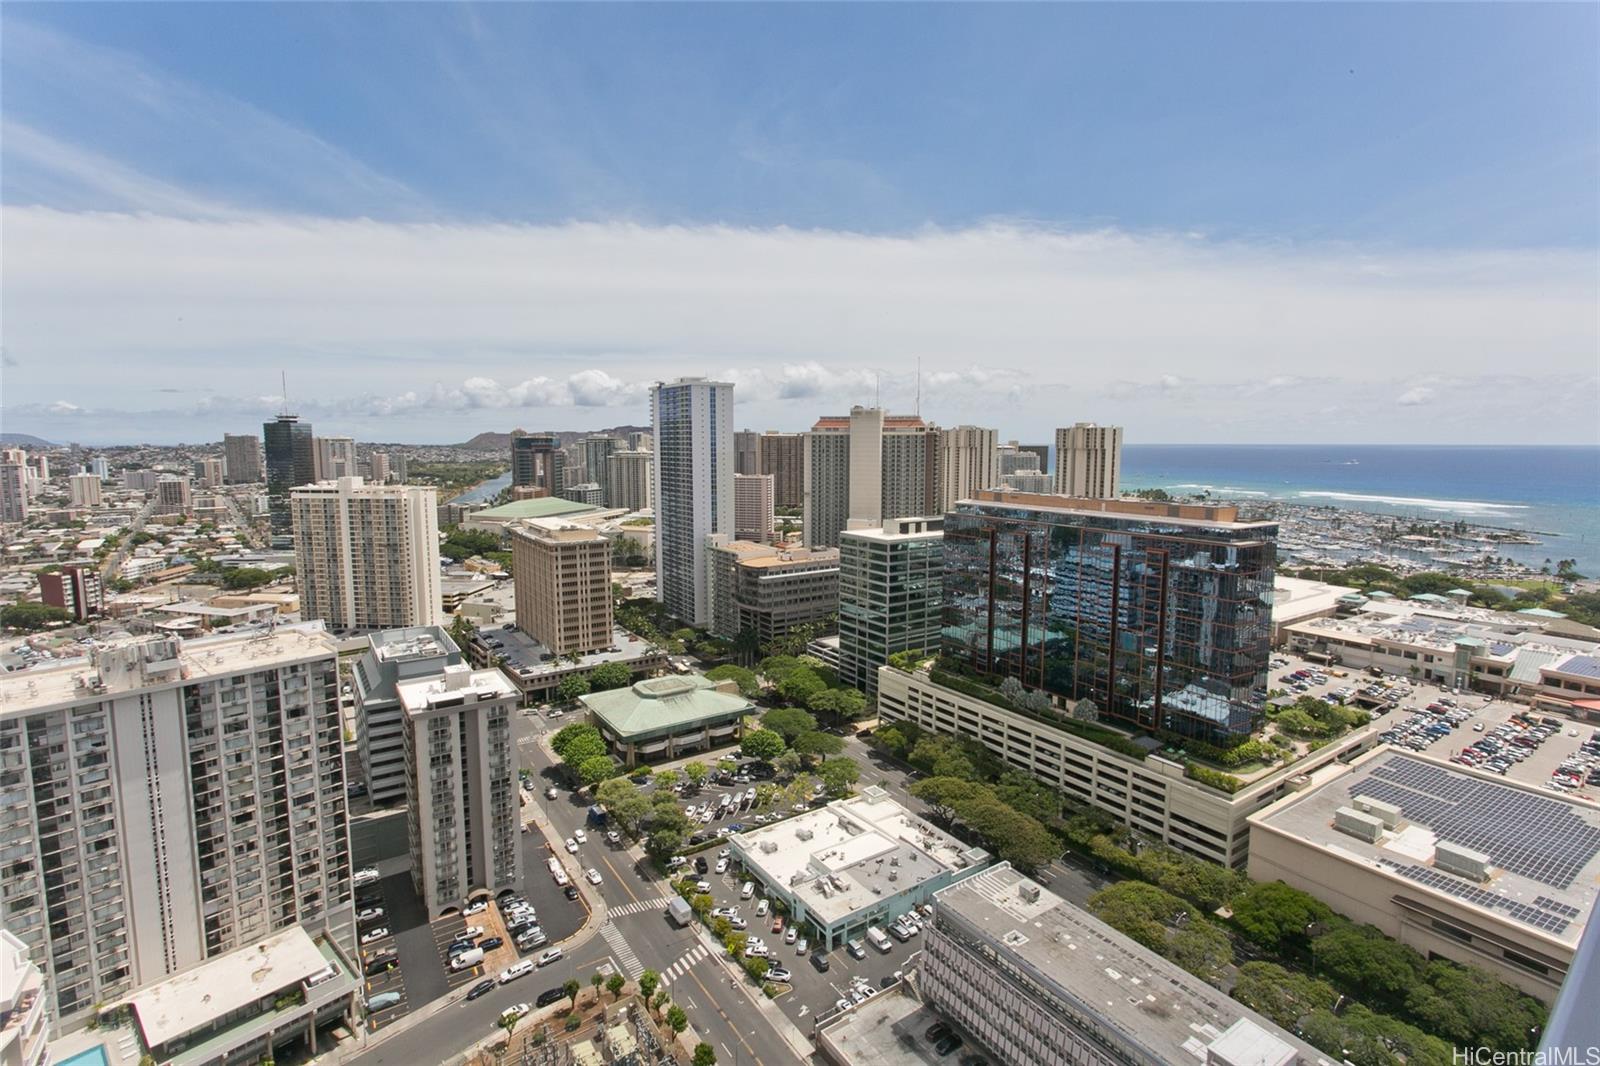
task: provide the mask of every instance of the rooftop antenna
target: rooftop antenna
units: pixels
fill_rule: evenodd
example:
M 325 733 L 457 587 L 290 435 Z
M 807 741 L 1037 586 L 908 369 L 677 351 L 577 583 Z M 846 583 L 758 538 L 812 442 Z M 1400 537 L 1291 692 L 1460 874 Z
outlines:
M 917 360 L 916 383 L 916 404 L 915 413 L 920 418 L 920 356 Z
M 287 396 L 286 371 L 280 371 L 282 382 L 283 401 L 282 414 L 289 414 L 289 406 Z
M 875 401 L 874 406 L 881 409 L 881 371 L 875 371 Z

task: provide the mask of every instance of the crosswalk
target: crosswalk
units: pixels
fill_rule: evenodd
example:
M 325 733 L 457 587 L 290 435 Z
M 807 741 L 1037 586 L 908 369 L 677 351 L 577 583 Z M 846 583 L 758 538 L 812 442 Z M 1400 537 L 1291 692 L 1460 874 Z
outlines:
M 695 964 L 712 954 L 712 950 L 704 944 L 696 946 L 675 962 L 661 973 L 661 983 L 664 987 L 677 979 L 686 975 L 689 969 Z
M 629 980 L 635 980 L 646 969 L 626 942 L 621 933 L 609 920 L 600 930 L 602 937 L 610 947 Z
M 608 906 L 607 911 L 610 918 L 623 917 L 648 911 L 659 911 L 664 910 L 669 900 L 676 896 L 664 896 L 657 898 L 644 900 L 619 906 Z

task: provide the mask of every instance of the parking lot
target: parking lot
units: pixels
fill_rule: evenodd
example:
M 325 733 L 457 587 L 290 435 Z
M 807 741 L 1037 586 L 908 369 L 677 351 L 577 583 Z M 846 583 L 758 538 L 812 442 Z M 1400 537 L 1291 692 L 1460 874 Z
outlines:
M 1383 739 L 1423 754 L 1593 802 L 1600 801 L 1600 730 L 1553 716 L 1534 714 L 1523 704 L 1494 699 L 1482 693 L 1452 689 L 1436 683 L 1389 675 L 1381 677 L 1304 660 L 1288 653 L 1273 657 L 1270 686 L 1274 689 L 1287 688 L 1293 696 L 1306 695 L 1368 707 L 1384 730 Z M 1296 671 L 1318 671 L 1325 681 L 1304 680 L 1302 689 L 1290 688 L 1285 681 Z M 1487 739 L 1489 751 L 1467 752 Z M 1548 784 L 1558 777 L 1568 781 L 1566 786 Z M 1502 754 L 1491 767 L 1491 754 Z

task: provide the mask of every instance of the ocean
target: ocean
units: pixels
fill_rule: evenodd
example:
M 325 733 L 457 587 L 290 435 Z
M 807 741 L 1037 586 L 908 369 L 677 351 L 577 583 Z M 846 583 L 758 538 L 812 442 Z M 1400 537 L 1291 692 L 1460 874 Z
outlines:
M 1539 545 L 1505 545 L 1499 552 L 1536 567 L 1548 559 L 1575 558 L 1580 574 L 1600 578 L 1600 447 L 1580 446 L 1182 445 L 1124 445 L 1121 485 L 1125 490 L 1157 487 L 1180 493 L 1210 492 L 1213 496 L 1240 500 L 1269 499 L 1439 520 L 1464 520 L 1477 525 L 1526 531 L 1544 542 Z

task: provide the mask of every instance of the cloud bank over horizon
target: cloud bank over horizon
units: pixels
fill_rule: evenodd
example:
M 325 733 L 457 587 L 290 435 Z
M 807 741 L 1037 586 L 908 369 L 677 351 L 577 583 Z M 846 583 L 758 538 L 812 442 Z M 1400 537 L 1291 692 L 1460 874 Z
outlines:
M 647 418 L 649 381 L 702 374 L 734 381 L 741 425 L 800 430 L 821 414 L 875 398 L 900 411 L 915 404 L 920 360 L 922 413 L 944 425 L 978 421 L 1029 438 L 1076 419 L 1120 423 L 1139 441 L 1593 441 L 1596 423 L 1583 414 L 1595 391 L 1596 281 L 1593 256 L 1574 250 L 1423 251 L 1216 241 L 1194 234 L 1070 231 L 1005 222 L 887 236 L 823 230 L 586 223 L 552 225 L 405 223 L 268 215 L 223 219 L 6 207 L 0 216 L 12 265 L 4 291 L 6 428 L 83 441 L 204 439 L 246 427 L 279 409 L 278 371 L 289 374 L 291 406 L 339 431 L 379 440 L 449 441 L 517 424 L 571 429 Z

